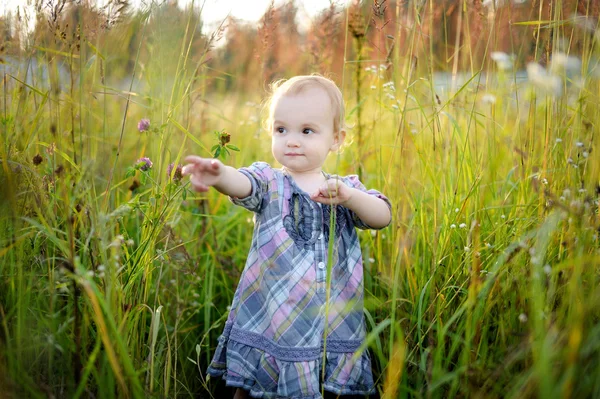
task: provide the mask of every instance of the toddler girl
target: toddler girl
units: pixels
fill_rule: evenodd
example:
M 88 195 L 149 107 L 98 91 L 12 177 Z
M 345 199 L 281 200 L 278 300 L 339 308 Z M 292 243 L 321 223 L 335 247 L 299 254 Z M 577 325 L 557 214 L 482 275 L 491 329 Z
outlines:
M 222 376 L 229 386 L 238 387 L 235 397 L 276 398 L 321 398 L 321 388 L 338 395 L 368 395 L 375 392 L 369 356 L 365 350 L 356 360 L 353 356 L 365 338 L 363 307 L 363 271 L 360 245 L 355 229 L 381 229 L 391 222 L 391 203 L 378 191 L 366 189 L 355 175 L 340 177 L 327 174 L 321 169 L 329 152 L 338 150 L 344 139 L 344 107 L 341 92 L 332 81 L 320 76 L 298 76 L 275 84 L 270 103 L 268 124 L 271 130 L 273 156 L 283 167 L 277 169 L 262 161 L 237 170 L 216 160 L 189 156 L 183 173 L 189 175 L 194 189 L 202 192 L 213 186 L 220 192 L 231 197 L 232 202 L 255 212 L 255 226 L 249 254 L 222 334 L 208 373 L 213 377 Z M 328 248 L 330 239 L 334 239 L 329 288 L 327 276 Z M 330 237 L 330 212 L 336 212 L 335 233 Z

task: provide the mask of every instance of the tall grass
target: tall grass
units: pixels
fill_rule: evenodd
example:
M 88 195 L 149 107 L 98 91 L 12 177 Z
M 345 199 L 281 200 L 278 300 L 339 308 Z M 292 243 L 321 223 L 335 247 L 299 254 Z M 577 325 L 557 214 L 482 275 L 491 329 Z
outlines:
M 529 82 L 519 81 L 514 71 L 490 60 L 501 31 L 475 41 L 478 30 L 469 4 L 458 2 L 458 30 L 445 39 L 453 44 L 449 86 L 436 86 L 439 57 L 432 38 L 436 1 L 356 4 L 355 21 L 346 16 L 343 90 L 347 101 L 350 144 L 326 166 L 332 173 L 360 173 L 367 186 L 381 189 L 394 203 L 394 223 L 384 231 L 360 233 L 366 272 L 366 317 L 369 333 L 363 349 L 371 351 L 377 386 L 383 397 L 600 397 L 599 187 L 600 161 L 595 149 L 600 116 L 596 30 L 585 15 L 574 19 L 557 5 L 546 20 L 543 2 L 533 4 L 535 18 L 511 25 L 511 29 L 532 28 L 537 34 L 535 60 L 547 52 L 547 67 L 530 68 Z M 0 383 L 8 396 L 172 397 L 177 396 L 225 397 L 222 385 L 204 377 L 245 260 L 252 231 L 251 215 L 214 193 L 193 194 L 176 172 L 183 156 L 195 152 L 209 157 L 222 129 L 231 134 L 231 143 L 242 150 L 227 157 L 227 162 L 237 167 L 259 160 L 271 160 L 268 134 L 260 129 L 260 94 L 220 90 L 215 81 L 248 87 L 226 71 L 212 72 L 209 60 L 216 36 L 201 36 L 201 18 L 191 12 L 175 22 L 168 9 L 158 7 L 136 14 L 136 29 L 125 51 L 135 66 L 125 82 L 113 80 L 121 54 L 83 28 L 67 47 L 38 46 L 36 53 L 21 53 L 23 61 L 44 64 L 54 80 L 22 68 L 3 76 L 0 219 Z M 582 42 L 572 42 L 576 29 L 589 29 Z M 151 127 L 141 133 L 136 127 L 141 118 L 149 118 Z M 152 169 L 142 170 L 141 157 L 152 159 Z M 377 46 L 376 59 L 363 57 L 371 46 Z M 72 73 L 67 81 L 60 79 L 63 66 Z M 518 60 L 526 49 L 512 48 Z M 318 67 L 335 64 L 318 58 Z M 573 56 L 558 64 L 558 54 Z M 483 60 L 474 44 L 485 47 Z M 395 31 L 390 40 L 384 25 Z

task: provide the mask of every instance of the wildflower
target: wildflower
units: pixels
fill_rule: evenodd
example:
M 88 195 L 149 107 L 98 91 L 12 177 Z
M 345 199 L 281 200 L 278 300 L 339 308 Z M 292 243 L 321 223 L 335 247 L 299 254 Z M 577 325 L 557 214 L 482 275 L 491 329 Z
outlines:
M 370 87 L 373 91 L 374 89 L 375 91 L 376 87 L 375 85 L 371 85 Z
M 231 141 L 231 136 L 228 132 L 222 131 L 220 132 L 219 133 L 219 141 L 221 145 L 222 146 L 224 146 Z
M 502 219 L 505 219 L 506 217 L 503 213 L 501 216 Z
M 374 263 L 375 261 L 375 259 L 374 258 L 370 258 L 368 259 L 369 263 Z
M 544 67 L 537 63 L 532 62 L 527 64 L 527 72 L 528 78 L 532 85 L 543 93 L 553 96 L 560 96 L 562 93 L 563 84 L 559 77 L 548 72 Z
M 586 158 L 590 155 L 589 154 L 587 151 L 584 151 L 582 154 L 583 157 Z
M 147 157 L 143 157 L 139 159 L 138 159 L 136 163 L 136 169 L 138 169 L 142 171 L 147 171 L 152 168 L 153 164 L 151 160 Z
M 560 138 L 556 138 L 556 143 L 561 143 L 563 140 Z
M 577 143 L 576 141 L 576 146 L 580 148 L 584 146 L 583 142 L 578 141 Z
M 463 229 L 467 227 L 466 223 L 462 223 L 458 226 Z
M 455 229 L 456 228 L 456 224 L 451 224 L 450 227 L 451 229 Z
M 464 249 L 465 252 L 469 252 L 470 248 L 467 246 L 465 246 Z
M 38 154 L 33 157 L 33 164 L 36 166 L 42 163 L 43 159 L 39 154 Z
M 485 94 L 482 98 L 481 100 L 483 104 L 488 105 L 492 105 L 496 103 L 496 96 L 495 96 L 492 94 Z
M 528 319 L 527 315 L 525 313 L 521 313 L 518 317 L 519 321 L 522 323 L 526 323 Z
M 455 213 L 458 213 L 459 212 L 459 208 L 455 208 Z
M 550 275 L 550 274 L 552 270 L 550 265 L 548 264 L 546 264 L 543 269 L 546 274 L 546 275 Z
M 571 74 L 580 73 L 582 64 L 580 59 L 576 57 L 565 54 L 566 53 L 557 52 L 552 55 L 551 63 L 549 68 L 551 73 L 558 74 Z
M 182 169 L 183 165 L 179 164 L 175 167 L 175 163 L 170 163 L 167 169 L 167 177 L 172 178 L 173 182 L 177 183 L 182 180 L 183 176 Z M 175 168 L 175 170 L 173 173 L 173 168 Z
M 137 127 L 139 131 L 140 132 L 144 132 L 149 130 L 150 126 L 150 120 L 146 118 L 142 118 L 138 123 Z
M 512 69 L 514 60 L 514 55 L 509 55 L 503 52 L 492 52 L 490 56 L 496 63 L 499 70 L 508 70 Z
M 398 105 L 394 104 L 392 104 L 391 107 L 396 110 L 400 109 L 399 108 Z

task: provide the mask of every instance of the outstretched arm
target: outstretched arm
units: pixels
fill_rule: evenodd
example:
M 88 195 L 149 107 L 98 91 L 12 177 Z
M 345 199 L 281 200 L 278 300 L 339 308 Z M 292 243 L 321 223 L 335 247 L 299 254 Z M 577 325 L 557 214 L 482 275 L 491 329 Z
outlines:
M 368 226 L 375 229 L 379 229 L 387 226 L 391 221 L 391 212 L 386 202 L 379 198 L 357 189 L 349 187 L 340 180 L 336 179 L 329 179 L 318 190 L 310 196 L 314 201 L 329 205 L 341 205 L 351 210 Z
M 212 186 L 223 194 L 238 198 L 244 198 L 250 195 L 252 191 L 252 186 L 248 177 L 232 167 L 225 165 L 220 161 L 216 159 L 203 158 L 196 156 L 189 156 L 184 159 L 189 163 L 184 166 L 183 171 L 183 175 L 189 175 L 193 189 L 200 192 L 206 192 Z

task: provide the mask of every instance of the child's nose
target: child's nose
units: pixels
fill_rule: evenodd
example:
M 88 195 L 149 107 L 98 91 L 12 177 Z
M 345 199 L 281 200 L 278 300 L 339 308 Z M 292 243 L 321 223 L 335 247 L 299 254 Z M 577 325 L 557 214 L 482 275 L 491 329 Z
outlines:
M 297 139 L 293 138 L 288 138 L 287 142 L 287 146 L 290 147 L 299 147 L 299 143 Z

